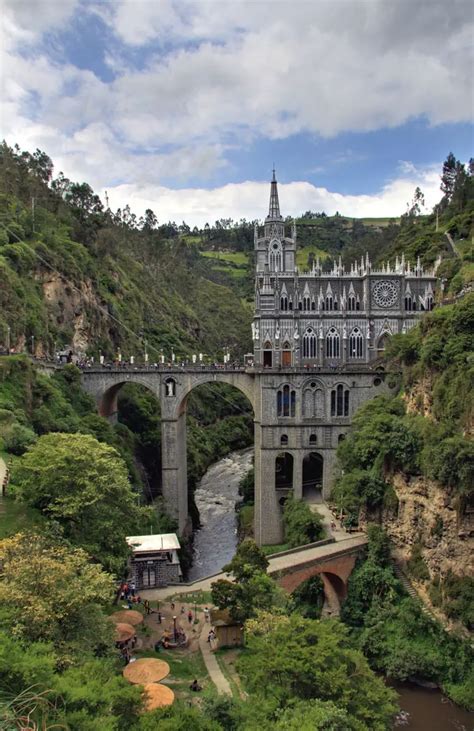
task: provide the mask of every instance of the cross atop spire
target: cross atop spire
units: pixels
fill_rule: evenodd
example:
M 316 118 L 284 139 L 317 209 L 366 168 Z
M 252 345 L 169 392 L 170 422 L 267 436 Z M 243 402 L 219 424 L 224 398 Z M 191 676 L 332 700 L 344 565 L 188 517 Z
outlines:
M 269 211 L 267 218 L 267 220 L 281 220 L 282 218 L 280 213 L 278 193 L 276 176 L 275 172 L 275 168 L 273 166 L 273 175 L 272 177 L 270 194 Z

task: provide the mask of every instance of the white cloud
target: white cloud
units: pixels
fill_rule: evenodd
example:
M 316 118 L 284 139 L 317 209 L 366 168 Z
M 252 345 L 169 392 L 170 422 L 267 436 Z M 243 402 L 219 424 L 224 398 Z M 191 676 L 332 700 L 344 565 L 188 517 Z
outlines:
M 248 220 L 263 219 L 267 211 L 270 183 L 246 181 L 239 184 L 231 184 L 210 190 L 204 189 L 187 189 L 175 190 L 159 186 L 124 184 L 107 189 L 111 208 L 115 209 L 129 204 L 132 210 L 140 216 L 148 208 L 153 209 L 161 223 L 173 220 L 179 223 L 184 219 L 188 225 L 201 227 L 207 222 L 212 223 L 221 218 L 232 218 L 236 221 L 243 217 Z M 282 215 L 298 216 L 306 210 L 323 211 L 330 215 L 336 212 L 352 217 L 396 217 L 405 212 L 407 203 L 412 200 L 415 187 L 420 186 L 425 196 L 427 210 L 431 209 L 441 196 L 439 188 L 440 180 L 438 171 L 439 167 L 419 170 L 412 166 L 410 173 L 394 179 L 373 195 L 345 195 L 315 186 L 307 182 L 299 181 L 279 185 L 279 193 Z
M 128 202 L 139 211 L 152 206 L 161 220 L 172 218 L 200 224 L 221 217 L 262 217 L 267 185 L 248 182 L 212 190 L 173 190 L 163 187 L 163 181 L 204 180 L 226 164 L 227 150 L 264 138 L 279 139 L 304 131 L 330 137 L 344 130 L 365 131 L 398 125 L 422 115 L 433 124 L 471 119 L 472 89 L 469 63 L 473 25 L 471 5 L 461 0 L 446 2 L 391 2 L 380 0 L 259 1 L 119 0 L 80 3 L 76 0 L 3 0 L 6 40 L 2 49 L 2 136 L 26 149 L 43 148 L 72 180 L 87 180 L 95 189 L 106 190 L 116 207 Z M 357 215 L 400 215 L 419 183 L 431 204 L 439 196 L 434 173 L 421 173 L 405 162 L 396 178 L 375 196 L 344 196 L 299 181 L 282 187 L 282 201 L 286 195 L 285 213 L 296 214 L 308 208 Z M 65 28 L 78 11 L 98 14 L 115 35 L 113 43 L 104 47 L 104 60 L 115 73 L 115 79 L 106 83 L 91 71 L 66 63 L 60 64 L 40 42 L 47 31 Z M 129 59 L 140 59 L 138 67 Z

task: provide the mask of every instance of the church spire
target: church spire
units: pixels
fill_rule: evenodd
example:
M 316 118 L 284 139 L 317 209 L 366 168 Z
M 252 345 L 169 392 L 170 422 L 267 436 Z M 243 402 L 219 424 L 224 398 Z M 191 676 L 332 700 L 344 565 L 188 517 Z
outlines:
M 267 220 L 281 220 L 282 218 L 280 213 L 277 183 L 275 172 L 275 168 L 273 168 L 273 177 L 272 177 L 270 194 L 269 211 L 267 218 Z

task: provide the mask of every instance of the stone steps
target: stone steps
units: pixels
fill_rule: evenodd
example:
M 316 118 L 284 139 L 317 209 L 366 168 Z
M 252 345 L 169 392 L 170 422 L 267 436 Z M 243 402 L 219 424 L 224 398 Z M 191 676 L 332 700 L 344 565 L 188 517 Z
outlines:
M 392 560 L 393 568 L 396 576 L 408 594 L 421 608 L 424 613 L 432 619 L 437 622 L 439 621 L 436 616 L 423 601 L 408 577 L 400 566 L 393 558 Z

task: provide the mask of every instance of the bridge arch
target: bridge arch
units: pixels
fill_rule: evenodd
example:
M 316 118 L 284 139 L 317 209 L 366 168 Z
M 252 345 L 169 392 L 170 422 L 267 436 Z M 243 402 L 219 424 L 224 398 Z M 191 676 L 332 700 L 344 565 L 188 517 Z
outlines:
M 357 549 L 343 555 L 338 555 L 339 551 L 335 543 L 335 555 L 313 563 L 309 562 L 299 566 L 295 565 L 284 572 L 278 579 L 279 585 L 286 591 L 291 594 L 303 583 L 317 575 L 321 577 L 324 586 L 325 604 L 324 613 L 329 616 L 338 616 L 340 608 L 347 595 L 347 583 L 357 558 Z
M 187 444 L 187 433 L 186 416 L 189 397 L 197 389 L 202 386 L 211 386 L 215 384 L 225 384 L 234 388 L 245 396 L 250 405 L 255 420 L 255 394 L 253 378 L 243 372 L 221 371 L 200 372 L 196 371 L 179 371 L 163 374 L 161 387 L 162 425 L 162 490 L 166 504 L 171 516 L 177 519 L 180 533 L 186 532 L 192 526 L 189 519 L 188 492 Z
M 133 373 L 114 374 L 109 377 L 105 377 L 94 379 L 89 378 L 84 386 L 87 391 L 95 398 L 99 414 L 111 421 L 117 421 L 118 405 L 118 396 L 121 389 L 126 385 L 131 383 L 140 385 L 147 389 L 159 401 L 160 395 L 159 383 L 140 374 Z

